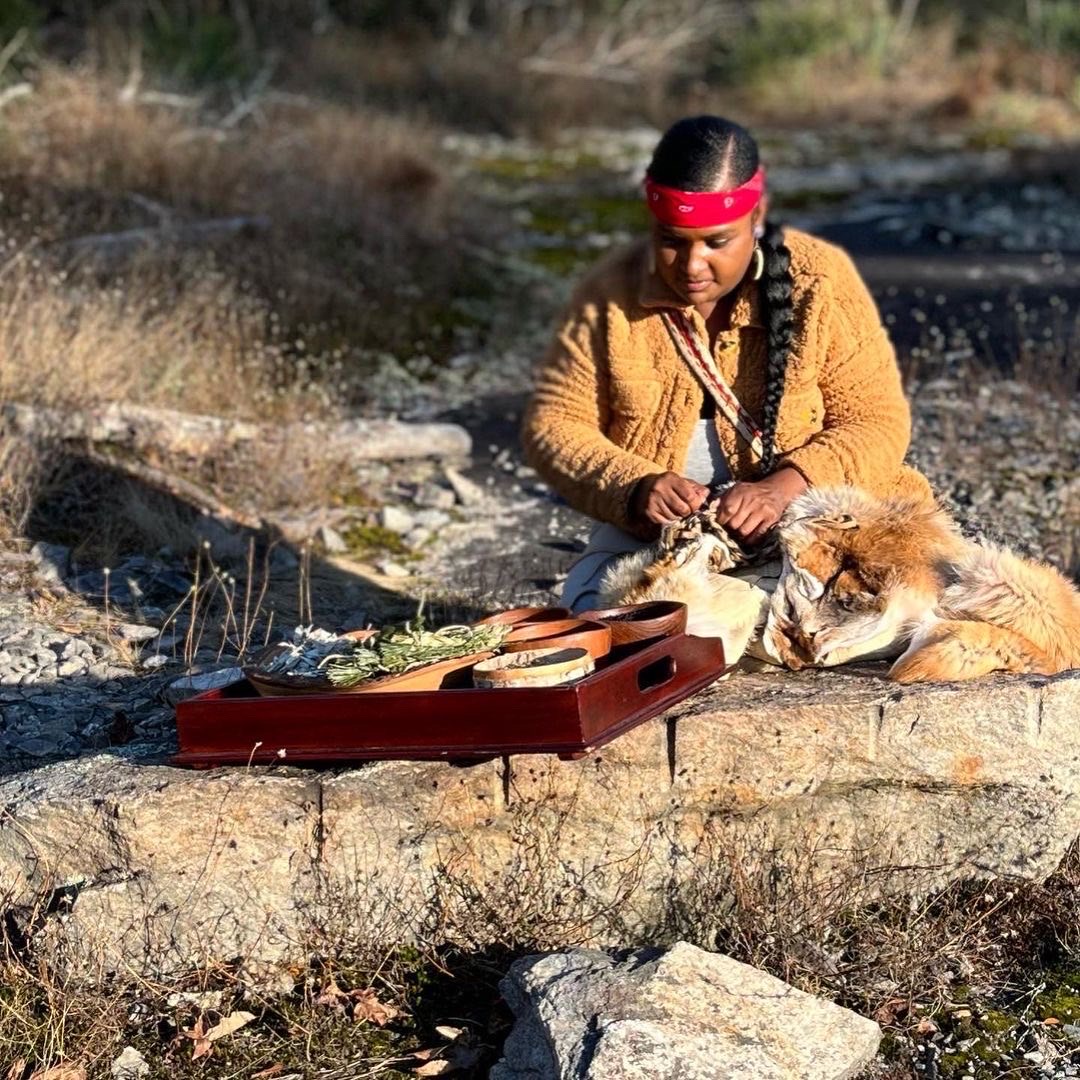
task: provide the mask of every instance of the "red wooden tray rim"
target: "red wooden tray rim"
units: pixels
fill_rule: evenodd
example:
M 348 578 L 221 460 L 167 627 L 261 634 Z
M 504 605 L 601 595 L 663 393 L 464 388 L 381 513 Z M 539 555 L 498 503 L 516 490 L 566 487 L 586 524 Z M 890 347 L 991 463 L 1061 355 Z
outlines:
M 720 640 L 679 635 L 636 646 L 624 658 L 602 660 L 591 675 L 566 685 L 544 688 L 517 688 L 513 694 L 485 689 L 448 689 L 410 693 L 320 694 L 274 698 L 258 696 L 246 680 L 187 699 L 176 707 L 180 751 L 173 760 L 180 765 L 250 764 L 289 761 L 336 763 L 383 759 L 485 758 L 501 754 L 541 752 L 572 756 L 583 754 L 666 709 L 720 677 L 726 669 Z

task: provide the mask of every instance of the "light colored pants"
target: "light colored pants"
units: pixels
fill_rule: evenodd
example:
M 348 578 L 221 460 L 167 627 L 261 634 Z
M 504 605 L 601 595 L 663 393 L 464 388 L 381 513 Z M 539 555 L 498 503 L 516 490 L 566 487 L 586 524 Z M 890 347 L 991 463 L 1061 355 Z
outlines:
M 772 664 L 778 662 L 761 647 L 760 633 L 771 596 L 776 591 L 781 571 L 781 561 L 775 560 L 756 566 L 749 566 L 726 572 L 725 577 L 739 581 L 728 590 L 733 612 L 761 611 L 756 630 L 752 630 L 751 622 L 743 622 L 736 616 L 730 624 L 722 619 L 719 629 L 706 632 L 712 637 L 714 632 L 725 640 L 725 650 L 734 664 L 744 653 L 752 658 Z M 599 524 L 593 530 L 586 550 L 570 569 L 563 587 L 561 602 L 576 614 L 601 605 L 598 590 L 603 574 L 613 562 L 648 545 L 609 524 Z M 744 587 L 747 593 L 740 596 Z

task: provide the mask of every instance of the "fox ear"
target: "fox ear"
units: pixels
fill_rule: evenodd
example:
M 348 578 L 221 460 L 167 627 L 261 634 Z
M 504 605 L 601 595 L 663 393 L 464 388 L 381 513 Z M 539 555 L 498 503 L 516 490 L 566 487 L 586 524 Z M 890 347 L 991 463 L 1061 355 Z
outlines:
M 808 524 L 813 528 L 830 529 L 846 531 L 859 529 L 859 523 L 850 514 L 844 513 L 818 516 L 808 520 Z

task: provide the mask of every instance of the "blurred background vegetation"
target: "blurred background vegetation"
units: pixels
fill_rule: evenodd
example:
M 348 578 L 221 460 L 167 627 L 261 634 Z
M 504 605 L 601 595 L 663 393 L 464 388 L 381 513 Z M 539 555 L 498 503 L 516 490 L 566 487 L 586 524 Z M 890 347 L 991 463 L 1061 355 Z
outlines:
M 1036 136 L 1062 142 L 1080 133 L 1080 6 L 1073 0 L 462 0 L 2 0 L 0 12 L 0 400 L 77 408 L 113 400 L 264 418 L 318 417 L 398 408 L 388 386 L 418 391 L 451 365 L 502 367 L 507 352 L 540 349 L 522 327 L 550 325 L 563 283 L 595 254 L 590 243 L 641 227 L 632 184 L 658 131 L 680 114 L 709 110 L 742 119 L 765 138 L 771 164 L 811 134 L 872 143 L 948 130 L 953 146 L 1010 147 Z M 0 430 L 0 517 L 17 530 L 38 464 L 7 446 Z M 633 157 L 613 162 L 601 145 L 612 130 L 635 136 Z M 531 276 L 513 268 L 523 223 L 544 245 L 529 253 Z

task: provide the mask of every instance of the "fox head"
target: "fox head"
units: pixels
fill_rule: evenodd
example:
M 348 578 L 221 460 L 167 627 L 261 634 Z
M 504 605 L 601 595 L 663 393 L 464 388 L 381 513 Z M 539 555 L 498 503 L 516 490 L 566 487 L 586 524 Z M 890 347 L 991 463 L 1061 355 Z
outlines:
M 791 667 L 806 664 L 832 666 L 857 656 L 896 656 L 908 638 L 911 624 L 931 609 L 947 580 L 951 558 L 963 542 L 948 517 L 937 508 L 918 501 L 900 499 L 874 500 L 853 488 L 813 489 L 792 503 L 781 522 L 779 533 L 784 565 L 781 583 L 774 597 L 766 637 Z

